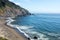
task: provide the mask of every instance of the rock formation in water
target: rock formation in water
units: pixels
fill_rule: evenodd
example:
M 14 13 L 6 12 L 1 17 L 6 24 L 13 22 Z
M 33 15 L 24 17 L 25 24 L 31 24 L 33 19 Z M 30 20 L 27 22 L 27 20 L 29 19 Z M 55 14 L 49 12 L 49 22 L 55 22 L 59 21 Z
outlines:
M 25 9 L 15 4 L 14 3 L 9 1 L 10 0 L 0 0 L 0 16 L 5 17 L 14 17 L 18 15 L 22 15 L 20 16 L 25 15 L 30 15 L 29 11 L 28 11 Z

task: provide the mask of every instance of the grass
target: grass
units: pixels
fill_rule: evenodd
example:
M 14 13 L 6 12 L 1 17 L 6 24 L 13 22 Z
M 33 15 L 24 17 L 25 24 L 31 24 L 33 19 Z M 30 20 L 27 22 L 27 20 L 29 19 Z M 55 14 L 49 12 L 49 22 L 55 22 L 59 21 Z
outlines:
M 0 40 L 8 40 L 6 38 L 0 37 Z

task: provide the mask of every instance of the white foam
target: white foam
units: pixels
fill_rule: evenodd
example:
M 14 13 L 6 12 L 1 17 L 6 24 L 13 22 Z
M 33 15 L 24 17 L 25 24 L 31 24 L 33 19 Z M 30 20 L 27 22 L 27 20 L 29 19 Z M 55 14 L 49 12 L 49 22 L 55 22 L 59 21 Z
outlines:
M 48 35 L 58 37 L 60 37 L 60 34 L 56 33 L 48 33 Z
M 40 36 L 41 37 L 37 39 L 39 40 L 41 39 L 44 40 L 49 40 L 48 36 L 47 38 L 45 34 L 40 33 L 36 34 Z M 44 39 L 44 37 L 45 37 L 45 38 Z
M 36 34 L 40 36 L 41 37 L 37 39 L 38 40 L 42 39 L 43 40 L 49 40 L 49 38 L 44 38 L 45 35 L 32 30 L 31 28 L 33 27 L 25 26 L 20 26 L 19 28 L 19 25 L 12 25 L 11 22 L 16 21 L 11 19 L 11 18 L 7 18 L 10 19 L 5 22 L 9 22 L 6 24 L 12 27 L 15 27 L 16 28 L 27 37 L 31 39 L 31 40 L 35 40 L 35 39 L 33 39 L 27 34 L 23 31 L 21 29 L 27 30 L 25 31 L 32 34 Z
M 20 26 L 20 29 L 27 29 L 25 30 L 32 28 L 31 26 Z
M 41 33 L 39 33 L 35 31 L 26 31 L 31 34 L 36 34 L 38 37 L 39 35 L 38 39 L 35 40 L 41 40 L 39 39 L 44 40 L 50 40 L 48 39 L 50 38 L 46 37 L 47 36 Z M 30 40 L 34 40 L 36 39 L 32 39 Z M 44 38 L 45 37 L 47 38 Z
M 16 27 L 17 29 L 27 37 L 29 37 L 25 32 L 19 29 L 19 27 Z
M 28 37 L 25 33 L 20 30 L 19 28 L 27 30 L 24 32 L 31 34 L 37 34 L 37 35 L 41 37 L 36 40 L 38 40 L 42 39 L 43 40 L 49 40 L 49 38 L 48 37 L 44 38 L 46 35 L 42 34 L 43 33 L 39 33 L 35 31 L 34 32 L 31 28 L 29 31 L 29 27 L 23 26 L 19 27 L 17 27 L 20 31 L 21 32 L 25 34 L 23 35 L 26 35 Z M 34 40 L 36 39 L 32 39 L 30 40 Z
M 18 28 L 20 27 L 17 25 L 12 25 L 11 22 L 16 21 L 10 18 L 8 18 L 7 22 L 6 20 L 7 24 L 8 25 L 12 27 L 15 27 L 16 28 L 27 37 L 30 38 L 25 32 Z M 23 29 L 23 28 L 22 27 L 22 29 Z M 25 29 L 26 29 L 26 28 L 25 27 Z M 28 28 L 27 27 L 27 29 L 28 29 Z

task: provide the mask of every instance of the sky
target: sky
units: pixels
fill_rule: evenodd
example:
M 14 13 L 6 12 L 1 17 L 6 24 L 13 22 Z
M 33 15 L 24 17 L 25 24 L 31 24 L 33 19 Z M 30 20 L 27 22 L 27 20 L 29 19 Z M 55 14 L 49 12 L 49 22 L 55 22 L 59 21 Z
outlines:
M 20 6 L 28 10 L 30 11 L 28 12 L 37 13 L 60 13 L 60 0 L 9 0 Z

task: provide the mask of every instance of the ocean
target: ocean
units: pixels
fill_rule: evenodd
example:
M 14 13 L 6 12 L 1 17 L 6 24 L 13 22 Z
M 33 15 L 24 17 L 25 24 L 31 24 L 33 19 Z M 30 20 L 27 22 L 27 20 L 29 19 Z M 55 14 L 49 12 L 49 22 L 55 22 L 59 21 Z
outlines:
M 10 19 L 11 22 L 8 23 L 8 25 L 12 25 L 11 26 L 16 28 L 26 36 L 31 38 L 31 40 L 60 40 L 60 14 L 35 14 L 31 15 L 23 16 L 21 17 L 19 16 L 15 18 L 14 17 L 12 22 L 11 20 L 13 19 Z M 37 39 L 34 39 L 34 37 L 37 37 Z

